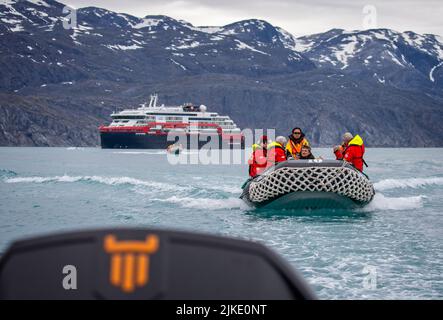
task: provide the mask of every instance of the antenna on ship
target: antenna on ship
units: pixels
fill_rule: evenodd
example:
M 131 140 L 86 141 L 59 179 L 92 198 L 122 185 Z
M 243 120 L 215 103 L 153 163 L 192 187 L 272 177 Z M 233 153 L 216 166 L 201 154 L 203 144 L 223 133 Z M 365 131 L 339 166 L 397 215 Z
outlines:
M 158 94 L 156 93 L 152 94 L 154 95 L 150 95 L 150 100 L 149 107 L 151 108 L 155 108 L 157 104 L 158 98 Z

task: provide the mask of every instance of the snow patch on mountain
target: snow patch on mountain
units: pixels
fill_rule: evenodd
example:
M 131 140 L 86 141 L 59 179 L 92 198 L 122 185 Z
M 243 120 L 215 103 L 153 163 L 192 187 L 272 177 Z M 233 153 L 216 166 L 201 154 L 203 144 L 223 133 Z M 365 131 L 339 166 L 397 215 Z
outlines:
M 143 18 L 141 22 L 134 25 L 133 26 L 134 29 L 141 29 L 149 27 L 149 28 L 158 26 L 162 21 L 163 23 L 163 19 L 153 18 Z
M 171 58 L 170 60 L 176 65 L 178 66 L 185 71 L 187 70 L 186 67 L 179 63 L 173 59 Z
M 21 24 L 21 20 L 12 19 L 4 18 L 2 19 L 1 20 L 1 21 L 7 24 L 12 24 L 16 25 L 17 24 Z
M 2 15 L 10 14 L 16 16 L 20 17 L 24 20 L 26 20 L 31 23 L 32 23 L 32 21 L 24 15 L 15 9 L 12 5 L 16 3 L 16 1 L 12 1 L 8 0 L 4 2 L 0 2 L 0 7 L 2 4 L 5 8 L 6 6 L 7 11 L 5 10 L 1 10 L 0 13 Z
M 300 52 L 304 53 L 310 51 L 315 45 L 316 44 L 315 41 L 309 41 L 308 41 L 300 38 L 296 39 L 294 50 Z
M 385 77 L 383 76 L 380 78 L 378 74 L 376 73 L 375 72 L 373 76 L 377 79 L 379 83 L 384 84 L 385 84 Z
M 104 46 L 110 49 L 115 51 L 116 50 L 124 50 L 122 51 L 131 50 L 142 49 L 143 47 L 136 44 L 131 44 L 133 45 L 106 45 Z
M 416 47 L 422 47 L 426 39 L 422 36 L 418 34 L 413 33 L 408 31 L 409 32 L 404 32 L 402 35 L 403 39 L 410 45 Z
M 435 82 L 435 80 L 433 76 L 433 74 L 435 70 L 443 65 L 443 62 L 440 62 L 440 63 L 432 68 L 429 74 L 429 77 L 432 82 Z
M 175 48 L 180 50 L 196 48 L 200 46 L 201 45 L 200 42 L 196 41 L 193 41 L 189 43 L 185 43 L 179 46 L 175 46 Z
M 402 67 L 404 67 L 404 65 L 398 60 L 396 56 L 389 51 L 387 51 L 388 54 L 391 58 L 393 62 Z
M 280 36 L 280 38 L 279 36 L 281 42 L 285 48 L 295 51 L 299 51 L 296 48 L 296 40 L 294 36 L 290 33 L 283 29 L 279 27 L 275 27 L 278 32 Z
M 72 28 L 73 34 L 69 36 L 73 39 L 73 40 L 75 44 L 79 45 L 83 45 L 82 44 L 79 40 L 78 37 L 83 34 L 89 35 L 91 33 L 88 31 L 95 29 L 92 27 L 90 27 L 79 24 L 77 27 Z
M 438 43 L 433 46 L 433 48 L 435 52 L 435 53 L 439 60 L 443 60 L 443 45 L 442 43 Z
M 45 1 L 39 0 L 27 0 L 27 1 L 39 6 L 42 6 L 50 8 L 51 6 L 47 3 Z
M 237 46 L 237 50 L 251 50 L 251 51 L 259 53 L 265 55 L 269 56 L 271 55 L 267 53 L 256 49 L 254 47 L 250 46 L 245 43 L 241 41 L 236 39 L 235 42 L 237 43 L 236 48 Z
M 348 67 L 349 66 L 348 61 L 351 57 L 353 57 L 357 50 L 357 44 L 358 44 L 356 36 L 352 36 L 344 40 L 350 41 L 346 43 L 341 45 L 340 46 L 340 50 L 334 52 L 336 59 L 342 63 L 342 69 L 344 69 Z
M 259 31 L 260 32 L 264 31 L 267 27 L 267 22 L 262 20 L 252 19 L 250 20 L 246 20 L 234 23 L 223 27 L 223 30 L 219 33 L 226 35 L 235 35 L 249 33 L 249 34 L 255 32 Z
M 220 33 L 223 31 L 223 27 L 214 27 L 208 26 L 196 27 L 188 23 L 189 24 L 185 24 L 185 27 L 193 31 L 201 32 L 209 34 L 213 34 Z
M 225 38 L 224 36 L 216 35 L 214 36 L 213 36 L 209 39 L 212 41 L 221 41 L 225 39 Z
M 378 30 L 376 31 L 372 31 L 371 33 L 374 37 L 375 38 L 379 40 L 383 40 L 386 41 L 391 42 L 392 38 L 387 36 L 385 32 L 382 30 Z

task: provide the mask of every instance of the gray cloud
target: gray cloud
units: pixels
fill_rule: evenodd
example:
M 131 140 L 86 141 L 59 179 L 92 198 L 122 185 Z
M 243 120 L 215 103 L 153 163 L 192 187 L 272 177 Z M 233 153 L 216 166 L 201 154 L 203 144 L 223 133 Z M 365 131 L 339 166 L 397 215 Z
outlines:
M 195 25 L 224 25 L 240 20 L 254 18 L 266 20 L 274 25 L 282 27 L 295 35 L 302 35 L 322 32 L 334 28 L 340 28 L 348 30 L 356 30 L 363 29 L 363 6 L 372 5 L 377 9 L 378 28 L 388 28 L 400 31 L 410 30 L 420 33 L 430 33 L 443 35 L 443 0 L 410 1 L 393 0 L 389 1 L 376 0 L 372 1 L 350 0 L 337 0 L 333 1 L 319 0 L 303 0 L 299 1 L 283 0 L 226 0 L 222 1 L 204 0 L 124 0 L 88 0 L 60 0 L 63 2 L 78 8 L 88 6 L 94 6 L 106 8 L 113 11 L 131 14 L 140 17 L 157 14 L 167 15 L 177 19 L 183 19 Z

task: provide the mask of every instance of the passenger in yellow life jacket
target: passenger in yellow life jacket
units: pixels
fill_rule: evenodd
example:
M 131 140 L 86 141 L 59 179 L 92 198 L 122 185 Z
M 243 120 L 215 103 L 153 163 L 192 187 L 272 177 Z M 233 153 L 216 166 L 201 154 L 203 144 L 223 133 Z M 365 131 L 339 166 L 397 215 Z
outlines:
M 278 137 L 277 137 L 275 142 L 273 142 L 268 145 L 267 160 L 267 167 L 271 167 L 276 165 L 277 163 L 286 161 L 287 159 L 287 153 L 284 147 L 287 141 L 286 137 L 280 136 Z
M 289 137 L 288 144 L 287 142 L 286 149 L 288 156 L 292 156 L 295 159 L 299 159 L 302 147 L 305 146 L 310 146 L 309 142 L 308 141 L 305 137 L 305 135 L 300 128 L 297 127 L 292 130 L 292 134 Z
M 364 159 L 365 147 L 364 143 L 362 139 L 359 135 L 355 135 L 352 140 L 349 141 L 348 145 L 345 150 L 344 153 L 343 159 L 348 162 L 352 164 L 356 169 L 362 172 L 363 172 L 363 165 L 367 165 Z

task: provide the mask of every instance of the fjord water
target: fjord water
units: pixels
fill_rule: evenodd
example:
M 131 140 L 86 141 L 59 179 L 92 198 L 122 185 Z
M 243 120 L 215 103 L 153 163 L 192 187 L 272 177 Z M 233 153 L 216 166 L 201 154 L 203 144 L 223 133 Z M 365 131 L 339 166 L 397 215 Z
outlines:
M 156 227 L 195 231 L 237 237 L 258 241 L 274 249 L 302 273 L 320 298 L 331 299 L 415 299 L 443 299 L 443 149 L 368 149 L 366 159 L 370 166 L 367 171 L 376 188 L 377 193 L 372 203 L 363 209 L 310 211 L 252 210 L 239 199 L 240 187 L 247 177 L 247 165 L 171 165 L 163 150 L 103 150 L 95 148 L 0 148 L 0 252 L 4 251 L 13 240 L 45 233 L 108 226 Z M 330 149 L 316 149 L 315 154 L 330 158 Z

